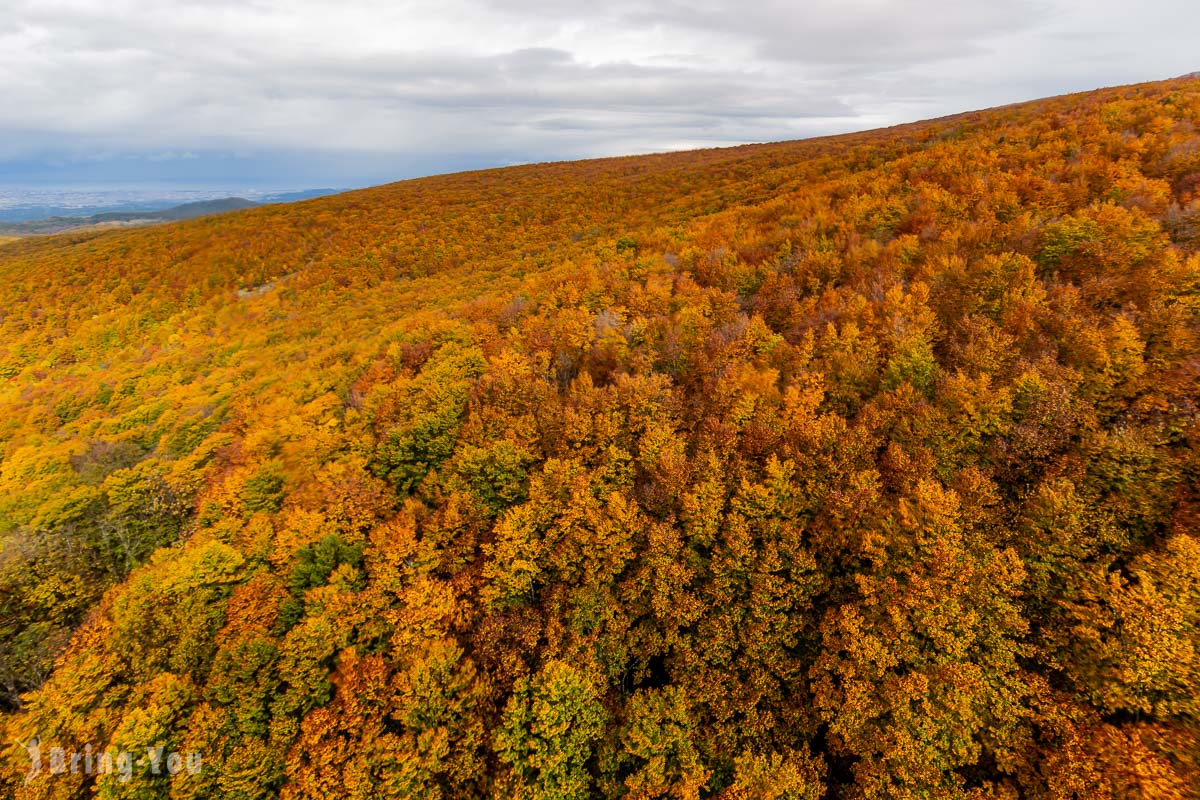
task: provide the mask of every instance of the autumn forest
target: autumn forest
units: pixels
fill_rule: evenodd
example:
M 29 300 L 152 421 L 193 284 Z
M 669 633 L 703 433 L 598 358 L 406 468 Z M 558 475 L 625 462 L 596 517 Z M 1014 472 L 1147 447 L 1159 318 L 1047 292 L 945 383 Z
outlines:
M 425 798 L 930 799 L 1200 798 L 1200 78 L 1067 96 L 860 134 L 776 144 L 462 173 L 152 227 L 21 239 L 0 246 L 0 798 Z M 196 771 L 140 759 L 125 771 L 86 765 L 157 748 L 203 759 Z M 29 743 L 90 759 L 31 774 Z

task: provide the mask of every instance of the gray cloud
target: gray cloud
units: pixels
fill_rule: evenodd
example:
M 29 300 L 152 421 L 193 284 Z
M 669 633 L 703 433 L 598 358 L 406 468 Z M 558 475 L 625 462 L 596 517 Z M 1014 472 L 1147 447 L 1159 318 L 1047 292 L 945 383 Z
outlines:
M 741 5 L 721 3 L 674 3 L 661 9 L 635 14 L 633 19 L 743 35 L 756 42 L 758 52 L 765 58 L 800 63 L 818 70 L 859 73 L 898 68 L 954 57 L 968 56 L 986 50 L 985 42 L 1001 34 L 1031 27 L 1046 11 L 1045 3 L 1020 0 L 999 3 L 992 0 L 896 0 L 887 3 L 874 0 L 820 0 L 801 4 L 778 0 Z
M 1190 33 L 1200 28 L 1200 9 L 1190 0 L 1148 0 L 1139 6 L 1114 0 L 958 0 L 749 0 L 674 0 L 670 2 L 489 0 L 340 0 L 2 0 L 0 45 L 0 178 L 27 179 L 40 165 L 58 179 L 96 163 L 159 170 L 247 168 L 346 163 L 360 182 L 398 177 L 391 169 L 432 172 L 468 165 L 576 157 L 788 138 L 857 129 L 1095 86 L 1165 77 L 1197 69 Z

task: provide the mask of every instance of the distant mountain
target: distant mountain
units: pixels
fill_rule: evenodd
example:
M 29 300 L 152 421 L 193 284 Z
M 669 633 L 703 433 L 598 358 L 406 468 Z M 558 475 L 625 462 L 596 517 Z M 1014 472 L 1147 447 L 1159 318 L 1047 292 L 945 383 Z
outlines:
M 261 198 L 260 202 L 264 204 L 273 203 L 277 203 L 296 202 L 340 193 L 346 190 L 342 189 L 322 188 L 324 189 L 316 189 L 282 193 L 267 195 Z
M 166 209 L 146 212 L 113 212 L 94 215 L 85 219 L 97 222 L 114 221 L 156 220 L 175 221 L 229 211 L 255 207 L 261 203 L 238 197 L 231 197 L 221 199 L 188 203 Z
M 58 216 L 18 223 L 0 224 L 0 235 L 12 235 L 16 236 L 52 234 L 74 229 L 96 227 L 115 227 L 184 220 L 219 213 L 256 207 L 263 204 L 243 198 L 232 197 L 220 199 L 188 203 L 164 209 L 144 211 L 119 211 L 105 212 L 82 217 Z
M 143 198 L 136 200 L 102 200 L 106 193 L 86 193 L 85 202 L 34 202 L 13 204 L 0 202 L 0 233 L 19 235 L 36 235 L 95 225 L 147 224 L 155 222 L 172 221 L 259 205 L 297 202 L 339 193 L 344 189 L 318 188 L 297 191 L 262 194 L 253 192 L 249 197 L 204 198 L 182 202 L 185 198 Z M 65 196 L 73 199 L 68 191 Z

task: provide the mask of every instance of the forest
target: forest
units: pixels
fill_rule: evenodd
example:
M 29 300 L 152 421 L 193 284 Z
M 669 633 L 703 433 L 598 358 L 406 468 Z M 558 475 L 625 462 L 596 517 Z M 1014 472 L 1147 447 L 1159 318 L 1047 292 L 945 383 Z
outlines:
M 761 800 L 1200 798 L 1200 77 L 1066 96 L 864 133 L 775 144 L 500 169 L 443 176 L 152 227 L 22 239 L 0 249 L 0 798 L 55 798 L 427 798 Z M 149 752 L 197 756 L 195 770 L 150 757 Z

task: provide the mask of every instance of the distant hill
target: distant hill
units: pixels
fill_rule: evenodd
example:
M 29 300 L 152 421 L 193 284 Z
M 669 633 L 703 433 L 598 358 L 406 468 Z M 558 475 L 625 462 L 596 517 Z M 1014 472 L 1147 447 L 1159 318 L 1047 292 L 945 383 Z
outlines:
M 176 221 L 241 209 L 257 207 L 260 203 L 237 197 L 187 203 L 160 211 L 126 214 L 118 213 L 99 214 L 88 218 L 97 222 L 133 220 L 142 219 L 153 220 Z
M 263 204 L 289 202 L 296 202 L 336 194 L 345 190 L 341 189 L 323 188 L 291 192 L 287 192 L 268 195 L 261 198 L 259 202 Z
M 1200 785 L 1200 80 L 1184 79 L 1077 94 L 844 136 L 772 144 L 469 172 L 128 230 L 74 230 L 0 246 L 0 741 L 0 798 L 559 799 L 1044 800 L 1197 799 Z M 39 740 L 47 767 L 28 781 L 30 741 Z M 125 755 L 128 775 L 90 766 Z
M 0 220 L 0 235 L 17 236 L 44 235 L 66 231 L 102 227 L 126 227 L 189 219 L 207 215 L 271 204 L 296 202 L 334 194 L 340 191 L 335 189 L 315 189 L 266 195 L 256 200 L 235 197 L 193 202 L 166 208 L 124 208 L 87 214 L 56 213 L 40 214 L 36 208 L 21 208 L 4 212 L 12 217 L 8 220 Z
M 230 211 L 256 207 L 262 204 L 247 199 L 231 198 L 188 203 L 166 209 L 147 211 L 127 211 L 107 212 L 80 217 L 57 216 L 21 223 L 0 223 L 0 234 L 15 236 L 44 235 L 79 229 L 141 225 L 184 220 Z

